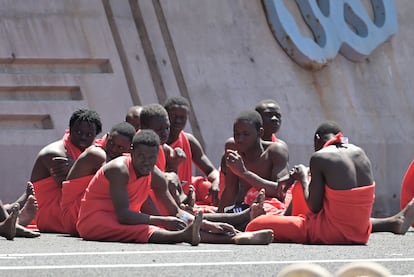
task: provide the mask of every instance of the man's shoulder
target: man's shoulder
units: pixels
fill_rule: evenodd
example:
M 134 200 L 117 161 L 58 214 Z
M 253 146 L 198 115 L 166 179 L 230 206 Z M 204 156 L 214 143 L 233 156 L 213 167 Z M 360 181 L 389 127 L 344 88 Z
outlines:
M 267 151 L 280 153 L 281 152 L 288 152 L 288 148 L 286 143 L 282 141 L 270 142 L 272 141 L 262 141 L 262 144 L 263 146 Z
M 63 156 L 67 156 L 63 141 L 64 140 L 58 140 L 48 144 L 42 148 L 39 152 L 39 156 L 52 155 Z
M 104 149 L 98 146 L 94 145 L 93 145 L 89 147 L 81 154 L 80 158 L 92 161 L 106 161 L 106 153 Z

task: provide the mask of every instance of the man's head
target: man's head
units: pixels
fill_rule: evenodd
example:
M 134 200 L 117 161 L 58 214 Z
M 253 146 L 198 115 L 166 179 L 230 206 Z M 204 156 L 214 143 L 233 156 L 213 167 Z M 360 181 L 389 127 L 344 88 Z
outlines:
M 158 135 L 152 130 L 147 129 L 143 129 L 137 133 L 134 137 L 132 141 L 131 150 L 131 154 L 133 166 L 137 177 L 149 175 L 153 168 L 158 158 L 158 153 L 160 144 L 160 140 Z
M 160 143 L 163 144 L 167 142 L 170 130 L 170 123 L 167 112 L 164 107 L 159 104 L 149 104 L 144 106 L 140 114 L 141 125 L 141 129 L 150 129 L 157 133 L 160 139 Z
M 126 115 L 125 120 L 127 122 L 134 126 L 134 127 L 136 131 L 139 129 L 140 129 L 140 113 L 142 109 L 142 107 L 140 106 L 134 106 L 130 107 Z
M 167 110 L 171 126 L 170 137 L 172 136 L 177 139 L 179 133 L 184 129 L 187 122 L 188 114 L 190 109 L 190 105 L 189 101 L 185 98 L 181 96 L 173 97 L 167 99 L 163 107 Z
M 267 139 L 271 138 L 272 134 L 277 133 L 281 127 L 282 119 L 281 111 L 280 106 L 276 101 L 268 99 L 260 101 L 256 104 L 255 110 L 261 115 L 263 122 L 264 134 L 264 138 Z
M 314 137 L 314 147 L 315 151 L 322 149 L 323 145 L 329 140 L 341 131 L 341 130 L 339 126 L 336 122 L 332 121 L 326 121 L 322 123 L 321 123 L 315 132 Z
M 105 147 L 105 151 L 107 155 L 107 160 L 111 160 L 122 155 L 122 154 L 130 152 L 132 140 L 136 132 L 133 126 L 127 122 L 121 122 L 113 126 L 108 134 L 106 141 Z
M 79 109 L 73 113 L 70 119 L 69 124 L 69 130 L 71 138 L 71 142 L 78 148 L 82 151 L 84 150 L 92 144 L 95 138 L 102 130 L 102 123 L 99 115 L 96 111 L 85 109 Z
M 260 144 L 261 137 L 263 133 L 263 122 L 261 117 L 259 113 L 255 111 L 249 111 L 245 111 L 240 113 L 234 122 L 233 127 L 233 135 L 235 143 L 236 150 L 242 152 L 247 150 L 250 148 Z

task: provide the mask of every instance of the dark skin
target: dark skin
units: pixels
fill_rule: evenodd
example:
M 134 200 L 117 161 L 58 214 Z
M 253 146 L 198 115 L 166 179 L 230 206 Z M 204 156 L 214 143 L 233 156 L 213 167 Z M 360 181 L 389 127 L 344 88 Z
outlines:
M 126 116 L 125 121 L 129 123 L 134 127 L 136 131 L 140 129 L 141 128 L 140 119 L 140 113 L 142 109 L 142 107 L 140 106 L 133 106 L 129 108 L 129 109 Z
M 95 174 L 98 169 L 104 164 L 108 161 L 120 156 L 124 153 L 128 153 L 130 150 L 131 139 L 125 136 L 119 134 L 115 131 L 116 132 L 109 133 L 106 142 L 105 149 L 94 145 L 91 146 L 84 151 L 75 162 L 68 174 L 67 179 L 68 180 L 74 179 L 90 175 Z
M 192 215 L 178 208 L 168 191 L 168 186 L 163 174 L 158 168 L 154 166 L 158 157 L 158 147 L 154 146 L 138 145 L 131 152 L 135 172 L 138 178 L 152 173 L 151 187 L 156 196 L 163 204 L 166 211 L 168 212 L 169 216 L 155 216 L 143 213 L 139 213 L 129 210 L 129 200 L 126 188 L 129 178 L 129 172 L 125 162 L 127 158 L 121 157 L 116 159 L 108 163 L 104 166 L 104 173 L 110 183 L 110 193 L 118 219 L 121 224 L 147 224 L 161 226 L 168 230 L 180 230 L 186 227 L 186 222 L 179 218 L 185 218 L 191 221 L 195 218 Z M 204 231 L 222 236 L 229 232 L 233 234 L 236 232 L 233 227 L 224 223 L 217 223 L 209 222 L 204 220 L 202 226 Z
M 281 126 L 282 120 L 282 116 L 281 111 L 279 106 L 274 103 L 266 103 L 255 109 L 258 111 L 262 118 L 263 122 L 263 127 L 264 131 L 262 137 L 263 140 L 267 141 L 271 141 L 272 139 L 272 135 L 278 132 Z
M 325 185 L 335 190 L 347 190 L 358 187 L 368 186 L 373 184 L 374 180 L 370 161 L 363 150 L 359 147 L 352 144 L 340 144 L 331 145 L 322 149 L 324 143 L 334 136 L 334 134 L 324 135 L 324 138 L 315 139 L 315 148 L 316 152 L 311 156 L 310 163 L 310 173 L 312 177 L 309 183 L 307 167 L 301 165 L 294 168 L 293 176 L 302 182 L 305 198 L 309 208 L 312 212 L 316 213 L 320 211 L 323 205 L 323 201 L 325 192 Z
M 73 157 L 68 156 L 62 139 L 46 146 L 39 152 L 32 170 L 30 181 L 34 182 L 53 176 L 54 179 L 59 187 L 61 187 L 74 161 Z M 71 141 L 79 150 L 83 151 L 92 144 L 96 136 L 96 126 L 87 122 L 75 122 L 70 131 L 71 137 Z
M 208 179 L 212 184 L 209 193 L 212 197 L 212 201 L 214 205 L 218 205 L 219 179 L 219 173 L 205 153 L 199 141 L 191 134 L 186 132 L 185 134 L 189 140 L 191 151 L 192 156 L 191 158 L 195 165 L 206 175 Z M 167 110 L 171 126 L 167 144 L 171 144 L 177 140 L 181 131 L 183 131 L 187 122 L 188 116 L 188 107 L 184 105 L 173 105 Z
M 265 142 L 261 140 L 263 129 L 257 130 L 252 123 L 243 120 L 235 121 L 234 128 L 234 150 L 228 149 L 225 156 L 226 166 L 226 183 L 219 206 L 218 212 L 223 212 L 225 207 L 230 206 L 234 204 L 239 190 L 242 190 L 245 194 L 250 187 L 254 187 L 259 190 L 263 188 L 266 190 L 266 196 L 271 197 L 278 197 L 280 190 L 278 180 L 288 174 L 287 163 L 288 165 L 288 152 L 284 147 L 280 147 L 279 142 Z
M 149 121 L 147 125 L 141 127 L 144 129 L 150 129 L 154 131 L 160 137 L 160 142 L 163 147 L 166 159 L 166 172 L 177 172 L 177 168 L 181 162 L 185 160 L 186 158 L 184 151 L 180 148 L 173 149 L 166 143 L 168 139 L 170 131 L 170 122 L 168 116 L 164 117 L 157 116 L 153 118 Z

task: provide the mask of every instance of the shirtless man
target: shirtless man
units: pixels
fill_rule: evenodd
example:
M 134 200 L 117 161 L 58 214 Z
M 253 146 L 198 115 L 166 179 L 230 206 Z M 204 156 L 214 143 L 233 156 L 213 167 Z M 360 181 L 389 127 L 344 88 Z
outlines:
M 186 155 L 186 160 L 179 165 L 177 173 L 181 181 L 185 183 L 183 187 L 184 193 L 188 193 L 190 184 L 194 186 L 197 200 L 199 204 L 207 204 L 218 205 L 219 180 L 219 172 L 214 166 L 205 153 L 199 141 L 191 134 L 184 131 L 187 120 L 190 107 L 189 101 L 183 97 L 179 96 L 170 98 L 165 102 L 164 106 L 168 113 L 171 126 L 167 144 L 174 148 L 179 147 L 183 149 Z M 207 183 L 203 180 L 198 181 L 199 187 L 192 183 L 192 175 L 193 171 L 192 166 L 193 162 L 207 177 Z M 206 202 L 206 198 L 211 195 L 211 201 Z
M 273 239 L 272 232 L 268 230 L 249 233 L 238 233 L 230 225 L 222 224 L 212 225 L 202 220 L 202 213 L 198 213 L 195 217 L 180 210 L 175 204 L 168 192 L 165 176 L 158 168 L 154 166 L 158 158 L 160 141 L 158 136 L 153 130 L 142 130 L 134 136 L 132 144 L 131 155 L 117 158 L 109 162 L 100 169 L 90 183 L 81 204 L 77 227 L 82 238 L 90 240 L 108 241 L 164 243 L 173 243 L 186 242 L 196 246 L 200 241 L 207 242 L 249 244 L 267 244 Z M 141 205 L 149 194 L 151 187 L 156 195 L 160 197 L 172 216 L 158 216 L 150 215 L 140 212 Z M 200 231 L 204 227 L 208 232 Z M 187 226 L 188 220 L 193 222 Z M 95 228 L 98 223 L 99 228 Z
M 142 109 L 142 106 L 139 106 L 138 105 L 130 107 L 126 115 L 125 120 L 127 122 L 134 126 L 135 130 L 137 131 L 141 128 L 140 125 L 140 113 Z
M 295 167 L 292 174 L 302 185 L 302 197 L 294 195 L 293 201 L 293 210 L 297 210 L 294 206 L 298 205 L 303 208 L 299 216 L 281 216 L 269 214 L 262 214 L 259 203 L 252 206 L 252 220 L 245 229 L 251 231 L 263 228 L 270 228 L 274 230 L 276 242 L 289 242 L 319 244 L 366 244 L 372 231 L 381 231 L 406 232 L 414 219 L 414 201 L 410 203 L 405 210 L 392 217 L 385 219 L 370 219 L 374 197 L 375 184 L 370 161 L 363 150 L 358 146 L 348 143 L 342 135 L 340 128 L 335 122 L 328 121 L 321 124 L 317 129 L 314 136 L 315 153 L 310 158 L 310 173 L 313 178 L 308 179 L 308 172 L 306 167 L 302 165 Z M 299 203 L 305 200 L 305 205 Z
M 96 143 L 85 150 L 74 163 L 68 174 L 67 179 L 62 185 L 62 199 L 61 203 L 62 213 L 62 221 L 66 232 L 72 235 L 78 235 L 76 228 L 76 224 L 81 200 L 90 181 L 99 168 L 109 161 L 126 153 L 129 153 L 131 145 L 132 139 L 136 132 L 134 127 L 125 121 L 120 123 L 116 124 L 111 128 L 110 132 L 106 134 L 104 141 L 100 141 L 99 145 Z
M 276 134 L 280 129 L 282 122 L 282 116 L 280 106 L 276 101 L 268 99 L 260 101 L 256 104 L 255 109 L 261 116 L 263 121 L 263 131 L 262 140 L 269 141 L 282 141 L 276 137 Z
M 225 179 L 225 187 L 221 197 L 218 212 L 223 212 L 226 207 L 239 204 L 238 201 L 242 201 L 249 206 L 254 202 L 260 189 L 264 188 L 266 192 L 267 202 L 267 210 L 272 210 L 276 212 L 282 212 L 286 209 L 283 203 L 283 189 L 286 189 L 278 182 L 284 177 L 289 176 L 288 165 L 288 152 L 287 147 L 282 147 L 280 142 L 273 142 L 263 141 L 261 138 L 263 134 L 262 119 L 259 113 L 255 111 L 244 111 L 236 119 L 233 126 L 234 138 L 234 148 L 226 150 L 225 159 L 226 174 Z
M 56 141 L 45 146 L 38 154 L 33 167 L 30 180 L 33 184 L 38 204 L 38 210 L 36 218 L 36 222 L 38 229 L 42 232 L 55 232 L 62 233 L 64 230 L 61 220 L 61 210 L 60 206 L 61 198 L 61 189 L 62 183 L 65 179 L 70 168 L 82 152 L 94 142 L 96 135 L 100 133 L 102 129 L 102 124 L 99 116 L 95 111 L 83 109 L 74 112 L 69 121 L 69 129 L 61 140 Z
M 159 104 L 149 104 L 144 106 L 140 114 L 141 126 L 142 129 L 151 129 L 160 137 L 160 149 L 158 158 L 155 166 L 162 171 L 168 180 L 169 191 L 175 200 L 178 205 L 186 197 L 182 193 L 180 181 L 176 173 L 179 165 L 182 162 L 186 159 L 184 151 L 180 147 L 173 148 L 166 144 L 169 136 L 170 128 L 170 123 L 167 112 L 163 106 Z M 155 199 L 153 200 L 158 209 L 162 209 L 160 203 Z M 155 198 L 153 195 L 152 198 Z

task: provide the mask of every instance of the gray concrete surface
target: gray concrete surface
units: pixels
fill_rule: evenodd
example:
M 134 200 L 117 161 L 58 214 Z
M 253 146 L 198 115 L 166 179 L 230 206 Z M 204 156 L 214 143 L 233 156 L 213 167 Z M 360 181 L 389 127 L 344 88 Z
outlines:
M 123 119 L 129 106 L 133 104 L 163 103 L 166 97 L 182 95 L 190 99 L 193 110 L 187 129 L 200 139 L 213 163 L 218 167 L 224 141 L 231 135 L 232 120 L 242 110 L 250 108 L 264 98 L 276 99 L 282 106 L 283 122 L 279 136 L 289 144 L 291 164 L 307 163 L 312 150 L 312 136 L 315 128 L 322 120 L 331 119 L 338 121 L 351 141 L 363 147 L 372 161 L 377 184 L 376 199 L 373 211 L 375 216 L 391 214 L 398 210 L 400 187 L 404 172 L 414 156 L 413 126 L 414 110 L 414 79 L 412 75 L 414 35 L 414 1 L 395 0 L 399 30 L 391 39 L 380 45 L 363 62 L 353 62 L 340 55 L 332 59 L 321 71 L 310 71 L 297 65 L 278 44 L 269 26 L 261 0 L 211 0 L 205 1 L 183 0 L 0 0 L 0 174 L 2 181 L 0 188 L 0 198 L 4 202 L 13 201 L 25 188 L 37 152 L 45 145 L 62 137 L 70 115 L 77 108 L 96 109 L 102 116 L 105 131 Z M 306 37 L 312 38 L 294 1 L 284 1 Z M 333 0 L 330 5 L 343 5 L 343 1 Z M 368 6 L 371 1 L 362 1 Z
M 402 236 L 385 233 L 373 233 L 367 245 L 342 246 L 338 245 L 329 246 L 323 245 L 307 245 L 284 243 L 276 243 L 266 246 L 248 246 L 201 244 L 197 247 L 193 247 L 186 244 L 168 245 L 93 242 L 58 234 L 42 234 L 41 238 L 31 239 L 16 238 L 13 242 L 0 239 L 0 276 L 180 276 L 274 276 L 282 269 L 291 264 L 306 263 L 315 263 L 334 273 L 343 265 L 361 261 L 375 262 L 387 268 L 393 276 L 414 276 L 414 229 L 410 229 L 406 235 Z

